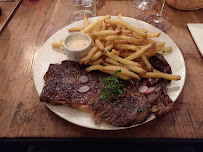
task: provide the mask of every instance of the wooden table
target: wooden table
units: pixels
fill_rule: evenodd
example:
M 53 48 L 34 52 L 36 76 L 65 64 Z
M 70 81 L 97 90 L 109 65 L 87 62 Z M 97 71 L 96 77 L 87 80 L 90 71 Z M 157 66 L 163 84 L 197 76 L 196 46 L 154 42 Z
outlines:
M 52 137 L 80 139 L 83 138 L 146 138 L 158 138 L 199 139 L 203 138 L 203 85 L 203 60 L 186 26 L 187 23 L 203 23 L 203 9 L 195 11 L 182 11 L 166 6 L 164 11 L 171 20 L 172 27 L 166 32 L 175 42 L 179 47 L 184 57 L 186 65 L 187 73 L 186 80 L 184 88 L 177 101 L 179 107 L 178 111 L 167 115 L 161 119 L 156 119 L 142 126 L 118 131 L 104 131 L 94 130 L 77 126 L 59 117 L 49 110 L 44 104 L 39 102 L 39 97 L 35 88 L 33 78 L 33 64 L 36 54 L 45 41 L 53 34 L 60 29 L 68 24 L 68 11 L 65 5 L 59 0 L 42 0 L 34 1 L 24 0 L 16 13 L 0 37 L 0 115 L 0 137 L 12 138 L 21 137 Z M 147 11 L 140 11 L 134 8 L 131 1 L 125 1 L 108 0 L 104 1 L 100 1 L 97 11 L 97 15 L 117 15 L 118 12 L 122 12 L 123 16 L 134 18 L 138 18 L 143 15 Z
M 6 27 L 6 26 L 12 17 L 15 13 L 15 12 L 20 4 L 22 2 L 20 1 L 13 1 L 11 2 L 0 2 L 0 6 L 2 10 L 2 15 L 0 17 L 0 33 L 3 32 L 4 27 Z

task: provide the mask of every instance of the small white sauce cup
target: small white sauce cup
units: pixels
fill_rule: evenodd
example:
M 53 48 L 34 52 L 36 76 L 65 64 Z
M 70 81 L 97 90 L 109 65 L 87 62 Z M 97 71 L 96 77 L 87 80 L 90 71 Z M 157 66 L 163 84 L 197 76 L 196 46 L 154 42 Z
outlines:
M 87 34 L 80 32 L 75 32 L 73 33 L 72 33 L 66 37 L 63 43 L 63 47 L 68 59 L 71 61 L 79 62 L 79 60 L 83 57 L 87 55 L 91 48 L 91 39 Z M 83 49 L 79 50 L 71 50 L 67 45 L 68 41 L 74 37 L 78 37 L 79 36 L 84 37 L 88 42 L 88 43 Z

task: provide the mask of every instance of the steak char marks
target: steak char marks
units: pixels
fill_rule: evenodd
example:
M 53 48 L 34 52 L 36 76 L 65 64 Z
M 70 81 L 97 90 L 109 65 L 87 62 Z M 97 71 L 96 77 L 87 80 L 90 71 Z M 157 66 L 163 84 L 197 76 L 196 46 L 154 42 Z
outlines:
M 50 64 L 49 68 L 45 75 L 44 74 L 45 85 L 40 96 L 40 101 L 58 105 L 58 104 L 62 104 L 81 109 L 82 110 L 88 111 L 88 109 L 82 109 L 85 108 L 89 108 L 84 105 L 87 105 L 89 101 L 90 101 L 98 96 L 101 92 L 100 87 L 102 86 L 102 82 L 100 80 L 108 75 L 104 73 L 96 71 L 89 73 L 85 71 L 86 67 L 75 62 L 69 61 L 62 61 L 62 63 L 60 64 Z M 79 78 L 84 75 L 88 77 L 89 81 L 85 84 L 91 88 L 89 92 L 83 93 L 77 92 L 79 91 L 76 90 L 85 85 L 80 83 Z
M 129 126 L 144 122 L 153 113 L 157 116 L 159 116 L 172 111 L 176 109 L 173 103 L 167 94 L 167 85 L 168 81 L 164 79 L 155 78 L 151 79 L 143 79 L 140 81 L 133 79 L 126 81 L 122 80 L 122 88 L 124 93 L 115 100 L 103 100 L 99 98 L 101 91 L 102 84 L 101 79 L 107 77 L 108 75 L 102 72 L 98 71 L 86 72 L 85 69 L 86 67 L 77 63 L 70 61 L 64 61 L 60 64 L 51 64 L 49 68 L 44 77 L 45 85 L 40 96 L 40 101 L 47 102 L 53 104 L 61 104 L 80 109 L 91 113 L 96 123 L 98 123 L 103 120 L 114 126 L 122 127 L 125 126 Z M 150 63 L 157 69 L 162 72 L 171 73 L 171 68 L 162 55 L 157 55 L 149 59 Z M 151 86 L 155 87 L 155 91 L 151 93 L 147 94 L 140 93 L 138 90 L 139 87 L 144 85 Z M 81 93 L 77 91 L 82 85 L 86 85 L 90 86 L 91 90 L 85 93 Z M 79 78 L 84 75 L 90 79 L 86 84 L 82 84 L 79 82 Z

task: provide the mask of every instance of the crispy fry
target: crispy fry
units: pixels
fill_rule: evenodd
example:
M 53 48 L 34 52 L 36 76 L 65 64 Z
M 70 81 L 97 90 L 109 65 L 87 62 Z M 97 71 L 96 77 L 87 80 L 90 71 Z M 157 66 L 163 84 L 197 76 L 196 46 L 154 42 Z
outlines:
M 130 30 L 131 30 L 137 34 L 142 37 L 146 37 L 147 35 L 147 34 L 141 31 L 128 23 L 124 21 L 120 20 L 118 20 L 106 19 L 105 22 L 111 24 L 115 24 L 126 28 Z
M 97 46 L 96 46 L 92 48 L 89 52 L 87 56 L 81 59 L 80 60 L 80 64 L 87 64 L 95 53 L 97 52 L 98 48 Z
M 160 32 L 158 33 L 153 33 L 147 34 L 147 38 L 159 37 L 161 33 Z
M 144 47 L 138 51 L 132 54 L 126 58 L 124 59 L 131 60 L 132 60 L 139 57 L 145 52 L 152 46 L 152 44 L 148 44 L 148 45 Z
M 122 14 L 120 13 L 118 13 L 118 20 L 122 20 Z
M 128 35 L 134 33 L 130 30 L 124 30 L 122 29 L 121 31 L 123 35 Z
M 114 60 L 115 60 L 121 63 L 134 66 L 139 67 L 139 64 L 136 62 L 127 60 L 120 57 L 116 55 L 114 55 L 107 51 L 105 54 L 107 56 L 113 59 Z
M 159 54 L 163 54 L 163 51 L 158 51 Z
M 121 52 L 120 55 L 121 57 L 125 58 L 132 54 L 133 53 L 135 52 L 133 51 L 134 52 L 130 51 L 129 51 L 127 52 Z
M 116 44 L 124 44 L 133 45 L 134 44 L 133 41 L 123 40 L 114 40 L 113 43 Z
M 93 38 L 89 35 L 89 36 L 91 40 L 91 47 L 94 47 L 96 45 Z
M 86 28 L 88 25 L 88 19 L 85 15 L 84 20 L 84 24 Z
M 104 50 L 103 52 L 99 51 L 89 60 L 92 61 L 97 60 L 99 58 L 104 54 Z
M 57 48 L 63 47 L 63 40 L 59 41 L 61 42 L 54 42 L 52 43 L 52 47 Z
M 171 51 L 172 51 L 172 47 L 168 46 L 164 46 L 163 49 L 163 51 L 168 51 L 166 52 Z
M 138 28 L 139 30 L 145 33 L 146 33 L 148 32 L 149 31 L 143 28 Z
M 119 56 L 120 52 L 115 50 L 114 48 L 111 52 L 111 54 Z
M 140 38 L 140 41 L 146 45 L 146 44 L 155 43 L 155 44 L 157 43 L 153 40 L 152 39 Z
M 153 72 L 155 73 L 159 73 L 161 72 L 155 69 L 153 69 Z
M 115 30 L 116 31 L 120 31 L 121 27 L 119 26 L 117 26 Z
M 158 46 L 162 46 L 162 48 L 165 44 L 165 42 L 156 42 L 155 46 L 157 47 Z
M 96 39 L 95 42 L 96 46 L 101 50 L 104 50 L 104 46 L 99 39 Z
M 83 30 L 85 27 L 73 27 L 67 30 L 70 32 L 74 32 Z
M 109 46 L 109 45 L 113 43 L 109 41 L 105 43 L 105 47 Z
M 111 35 L 109 36 L 108 36 L 104 39 L 107 41 L 121 40 L 125 40 L 134 42 L 136 44 L 140 44 L 140 43 L 139 39 L 134 39 L 136 38 L 132 37 L 124 35 Z
M 103 20 L 102 22 L 102 29 L 100 30 L 106 30 L 106 24 Z
M 91 65 L 96 65 L 101 64 L 104 60 L 101 58 L 95 61 L 91 62 Z
M 104 61 L 105 62 L 100 63 L 105 66 L 111 65 L 113 64 L 108 63 Z
M 107 30 L 101 30 L 103 31 L 94 32 L 93 31 L 92 36 L 102 36 L 115 35 L 119 33 L 121 31 Z
M 89 62 L 89 58 L 88 60 L 87 56 L 84 57 L 79 60 L 80 65 L 81 64 L 87 64 Z
M 142 69 L 142 68 L 129 65 L 122 65 L 131 71 L 141 74 L 145 74 L 146 72 L 146 70 Z M 121 64 L 120 63 L 120 65 L 121 65 Z
M 119 62 L 116 61 L 112 59 L 107 57 L 105 60 L 105 61 L 114 65 L 120 65 Z
M 170 80 L 179 80 L 182 78 L 178 75 L 174 75 L 160 72 L 148 72 L 144 75 L 141 75 L 142 78 L 162 78 Z
M 92 30 L 92 32 L 96 32 L 101 31 L 102 27 L 102 25 L 101 27 L 98 23 Z M 95 36 L 92 34 L 91 32 L 91 36 Z
M 88 72 L 96 70 L 99 70 L 103 68 L 103 66 L 101 65 L 93 65 L 87 68 L 86 69 L 87 73 Z
M 156 50 L 159 51 L 164 51 L 168 52 L 172 51 L 172 47 L 166 46 L 161 47 L 163 46 L 156 46 Z
M 110 45 L 104 48 L 104 50 L 100 51 L 99 51 L 89 60 L 93 61 L 96 60 L 102 56 L 104 54 L 106 54 L 104 53 L 109 51 L 113 48 L 113 44 L 110 44 Z
M 136 74 L 130 71 L 124 67 L 116 66 L 105 66 L 101 68 L 104 70 L 115 70 L 113 71 L 121 70 L 121 74 L 122 73 L 130 77 L 135 78 L 139 80 L 140 80 L 140 77 Z
M 153 67 L 152 66 L 145 55 L 142 55 L 141 57 L 144 62 L 146 66 L 149 71 L 152 71 Z
M 85 33 L 89 33 L 96 25 L 106 19 L 109 19 L 110 17 L 110 15 L 105 15 L 107 16 L 102 17 L 96 21 L 94 22 L 93 22 L 83 29 L 81 32 Z
M 116 44 L 115 47 L 117 49 L 125 50 L 123 49 L 129 50 L 138 51 L 139 50 L 137 46 L 125 44 Z
M 156 55 L 158 53 L 155 49 L 154 51 L 149 51 L 144 53 L 144 55 L 148 58 L 149 58 Z
M 105 47 L 104 52 L 106 52 L 110 51 L 113 47 L 115 45 L 111 44 L 109 46 Z

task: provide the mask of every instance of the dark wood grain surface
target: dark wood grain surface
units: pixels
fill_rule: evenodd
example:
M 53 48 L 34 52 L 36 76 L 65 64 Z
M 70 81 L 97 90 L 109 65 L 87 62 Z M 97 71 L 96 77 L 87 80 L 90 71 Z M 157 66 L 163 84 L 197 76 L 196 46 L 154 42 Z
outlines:
M 100 131 L 81 127 L 64 120 L 53 113 L 42 103 L 40 103 L 38 95 L 34 85 L 33 76 L 33 64 L 36 54 L 47 39 L 57 31 L 68 24 L 68 14 L 70 13 L 66 6 L 59 0 L 44 0 L 34 1 L 24 0 L 16 13 L 0 37 L 0 115 L 0 137 L 7 137 L 11 138 L 18 137 L 47 137 L 82 138 L 100 137 L 107 138 L 191 138 L 198 139 L 203 138 L 203 109 L 203 60 L 186 26 L 187 23 L 203 23 L 203 10 L 191 11 L 182 11 L 174 9 L 168 6 L 165 7 L 164 12 L 170 19 L 172 26 L 166 33 L 173 39 L 180 49 L 185 60 L 187 73 L 185 85 L 183 90 L 176 102 L 179 108 L 179 110 L 160 119 L 156 119 L 144 125 L 130 129 L 115 131 Z M 97 14 L 102 16 L 108 14 L 115 15 L 120 12 L 125 16 L 139 19 L 144 15 L 155 11 L 140 11 L 134 8 L 131 1 L 125 1 L 107 0 L 98 2 Z
M 20 1 L 6 2 L 0 2 L 0 7 L 2 11 L 2 13 L 0 17 L 0 33 L 1 31 L 8 23 L 10 19 L 14 14 L 14 13 L 16 10 L 21 1 L 19 0 Z

